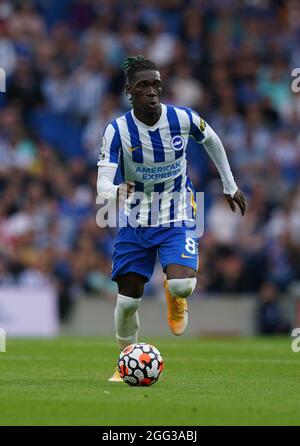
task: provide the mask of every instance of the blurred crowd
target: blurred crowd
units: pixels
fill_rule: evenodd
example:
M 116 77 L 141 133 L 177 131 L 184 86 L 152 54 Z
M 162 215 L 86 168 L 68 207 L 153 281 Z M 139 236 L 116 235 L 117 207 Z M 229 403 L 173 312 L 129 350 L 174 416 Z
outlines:
M 6 92 L 0 94 L 0 285 L 54 283 L 60 294 L 60 316 L 66 319 L 74 302 L 86 293 L 109 299 L 115 297 L 116 285 L 110 280 L 111 258 L 116 231 L 112 229 L 101 229 L 96 226 L 96 164 L 103 130 L 109 121 L 131 107 L 124 93 L 124 79 L 119 65 L 129 55 L 142 54 L 158 64 L 164 82 L 163 103 L 192 107 L 215 129 L 224 144 L 236 181 L 247 197 L 247 211 L 244 217 L 232 213 L 223 197 L 219 175 L 202 147 L 190 142 L 188 151 L 190 174 L 196 190 L 205 192 L 205 234 L 199 242 L 200 264 L 196 295 L 256 293 L 263 304 L 276 303 L 279 294 L 288 291 L 291 284 L 300 280 L 300 95 L 292 91 L 292 70 L 300 64 L 300 6 L 297 0 L 276 1 L 266 0 L 142 0 L 0 0 L 0 67 L 6 71 Z M 146 295 L 163 294 L 161 270 L 157 269 L 153 280 L 146 288 Z

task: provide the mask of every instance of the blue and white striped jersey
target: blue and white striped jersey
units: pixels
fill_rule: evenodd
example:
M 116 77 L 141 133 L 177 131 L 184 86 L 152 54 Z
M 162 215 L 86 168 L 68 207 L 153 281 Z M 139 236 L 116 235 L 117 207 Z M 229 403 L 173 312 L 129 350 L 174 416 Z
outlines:
M 196 112 L 188 108 L 171 106 L 162 104 L 162 112 L 159 120 L 155 125 L 149 126 L 139 121 L 135 116 L 132 110 L 113 121 L 106 127 L 100 152 L 98 166 L 117 166 L 120 162 L 124 180 L 134 182 L 136 192 L 144 192 L 145 197 L 141 204 L 138 222 L 144 226 L 152 226 L 150 206 L 154 192 L 160 193 L 159 202 L 158 221 L 154 225 L 186 220 L 194 220 L 195 205 L 193 197 L 194 189 L 188 175 L 187 169 L 186 150 L 188 141 L 191 136 L 199 143 L 203 143 L 208 136 L 210 127 Z M 170 193 L 178 192 L 178 205 L 174 206 L 174 202 Z M 135 197 L 131 196 L 127 201 L 127 206 L 132 206 Z M 192 202 L 192 212 L 187 204 Z

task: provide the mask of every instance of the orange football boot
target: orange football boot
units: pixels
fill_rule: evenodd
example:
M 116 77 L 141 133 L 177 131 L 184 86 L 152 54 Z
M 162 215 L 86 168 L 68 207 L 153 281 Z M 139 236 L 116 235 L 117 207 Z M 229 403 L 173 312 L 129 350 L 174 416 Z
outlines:
M 117 366 L 114 373 L 108 380 L 110 382 L 123 382 L 123 380 L 120 375 L 118 368 Z
M 186 298 L 173 297 L 169 291 L 168 286 L 167 280 L 165 277 L 164 281 L 164 285 L 166 297 L 168 312 L 168 325 L 170 329 L 174 335 L 179 336 L 184 333 L 188 323 L 188 307 Z

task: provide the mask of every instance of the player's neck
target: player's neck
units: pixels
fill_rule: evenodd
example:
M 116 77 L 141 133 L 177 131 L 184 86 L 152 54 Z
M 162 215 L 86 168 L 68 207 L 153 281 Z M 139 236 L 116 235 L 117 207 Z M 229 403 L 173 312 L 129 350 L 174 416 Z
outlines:
M 136 118 L 144 124 L 150 126 L 152 126 L 156 124 L 159 120 L 161 116 L 162 111 L 162 107 L 160 103 L 158 108 L 152 112 L 146 112 L 136 108 L 133 108 L 133 111 Z

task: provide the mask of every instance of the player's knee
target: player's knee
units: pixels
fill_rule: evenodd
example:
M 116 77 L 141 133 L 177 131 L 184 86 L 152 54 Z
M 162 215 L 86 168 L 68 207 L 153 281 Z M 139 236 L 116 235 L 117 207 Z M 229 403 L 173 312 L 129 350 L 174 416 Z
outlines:
M 194 278 L 174 279 L 169 279 L 167 280 L 168 284 L 168 288 L 172 296 L 176 297 L 185 298 L 189 297 L 192 293 L 194 291 L 196 284 L 197 280 L 194 276 Z
M 125 285 L 123 286 L 119 286 L 119 294 L 123 294 L 122 295 L 131 297 L 137 299 L 141 298 L 143 294 L 143 286 L 135 286 Z
M 139 299 L 143 294 L 144 288 L 144 281 L 139 276 L 135 275 L 127 274 L 129 275 L 125 275 L 119 276 L 117 277 L 118 289 L 119 293 L 125 296 L 129 296 L 133 298 Z

